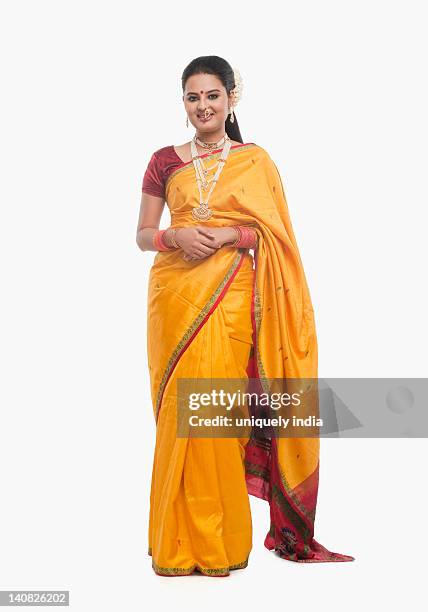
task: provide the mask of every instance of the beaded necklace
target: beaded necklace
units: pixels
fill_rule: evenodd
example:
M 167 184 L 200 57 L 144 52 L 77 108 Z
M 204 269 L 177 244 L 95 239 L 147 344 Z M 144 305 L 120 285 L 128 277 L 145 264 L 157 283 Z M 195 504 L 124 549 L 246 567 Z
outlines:
M 192 208 L 192 214 L 193 218 L 199 221 L 203 221 L 207 220 L 213 215 L 213 211 L 209 208 L 208 203 L 211 195 L 226 162 L 231 146 L 231 141 L 226 133 L 220 141 L 212 143 L 204 143 L 198 139 L 196 134 L 190 143 L 191 147 L 192 161 L 194 166 L 199 195 L 199 207 Z M 199 155 L 196 147 L 196 143 L 205 148 L 211 151 L 219 147 L 222 141 L 224 141 L 224 145 L 219 157 L 215 163 L 211 167 L 206 167 L 201 156 Z M 213 177 L 208 179 L 208 172 L 218 167 Z M 201 191 L 207 190 L 211 183 L 211 187 L 205 200 Z

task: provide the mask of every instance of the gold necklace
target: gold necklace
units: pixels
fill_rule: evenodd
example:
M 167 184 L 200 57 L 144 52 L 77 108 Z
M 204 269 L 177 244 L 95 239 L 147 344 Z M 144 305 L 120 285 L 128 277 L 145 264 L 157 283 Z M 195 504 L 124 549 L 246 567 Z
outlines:
M 191 143 L 192 160 L 194 166 L 200 201 L 199 206 L 192 209 L 192 214 L 193 218 L 199 221 L 203 221 L 207 220 L 212 216 L 213 212 L 208 206 L 208 202 L 222 170 L 224 166 L 231 147 L 231 141 L 227 134 L 224 135 L 224 145 L 219 158 L 213 168 L 217 165 L 217 170 L 213 178 L 207 179 L 206 175 L 207 173 L 200 155 L 198 153 L 196 146 L 197 139 L 196 134 Z M 205 192 L 210 183 L 212 183 L 210 190 L 205 201 L 202 194 L 202 188 Z M 219 143 L 209 143 L 214 149 Z
M 194 139 L 193 137 L 194 142 L 203 148 L 207 149 L 210 151 L 220 148 L 221 145 L 225 143 L 228 138 L 228 136 L 226 133 L 219 141 L 215 142 L 205 142 L 200 140 L 195 133 Z
M 219 148 L 221 144 L 231 140 L 226 133 L 218 142 L 204 143 L 195 135 L 193 139 L 195 143 L 202 143 L 201 147 L 206 144 L 209 149 L 209 154 L 206 156 L 208 161 L 211 156 L 218 155 L 214 162 L 211 166 L 207 166 L 204 160 L 205 156 L 198 156 L 198 169 L 201 180 L 202 189 L 206 190 L 211 182 L 213 181 L 213 178 L 208 178 L 208 172 L 218 167 L 220 160 L 221 151 L 218 153 L 211 152 Z
M 201 178 L 201 185 L 203 190 L 206 191 L 213 180 L 213 178 L 209 179 L 207 178 L 208 172 L 215 169 L 218 165 L 220 160 L 217 152 L 217 158 L 212 166 L 206 166 L 204 161 L 202 157 L 199 157 L 200 160 L 199 171 Z M 194 142 L 204 148 L 208 148 L 209 152 L 219 148 L 221 144 L 225 143 L 228 140 L 230 140 L 226 132 L 225 134 L 219 141 L 215 142 L 203 142 L 195 135 L 193 139 Z

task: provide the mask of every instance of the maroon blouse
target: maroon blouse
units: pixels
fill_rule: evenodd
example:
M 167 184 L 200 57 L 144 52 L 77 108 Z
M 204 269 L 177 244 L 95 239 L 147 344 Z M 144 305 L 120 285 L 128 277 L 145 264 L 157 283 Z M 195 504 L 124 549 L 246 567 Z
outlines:
M 154 152 L 149 162 L 143 178 L 142 191 L 155 196 L 165 198 L 165 184 L 168 177 L 176 168 L 191 162 L 183 162 L 175 151 L 174 145 L 169 145 Z M 232 149 L 249 144 L 255 144 L 253 143 L 244 143 L 232 145 Z
M 151 195 L 161 197 L 165 199 L 165 184 L 168 177 L 176 168 L 184 163 L 174 150 L 174 145 L 169 145 L 154 152 L 149 162 L 143 178 L 142 191 Z

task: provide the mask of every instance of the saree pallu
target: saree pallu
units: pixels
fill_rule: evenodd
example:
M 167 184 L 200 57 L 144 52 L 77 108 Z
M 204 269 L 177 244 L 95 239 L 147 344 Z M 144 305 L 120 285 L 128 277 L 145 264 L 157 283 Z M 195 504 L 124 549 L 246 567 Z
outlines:
M 232 148 L 209 203 L 214 215 L 206 222 L 194 221 L 191 209 L 199 204 L 192 163 L 182 164 L 166 180 L 166 199 L 171 215 L 171 227 L 202 225 L 216 227 L 239 224 L 253 227 L 259 237 L 254 259 L 248 250 L 225 246 L 203 260 L 183 261 L 181 250 L 157 252 L 150 272 L 148 294 L 147 343 L 152 402 L 156 421 L 156 438 L 150 498 L 149 550 L 155 572 L 162 575 L 185 575 L 196 571 L 213 576 L 226 576 L 232 570 L 246 567 L 252 544 L 252 526 L 248 493 L 269 501 L 270 525 L 264 545 L 284 558 L 300 562 L 351 561 L 354 557 L 329 551 L 314 539 L 314 525 L 318 488 L 319 438 L 286 438 L 251 436 L 247 438 L 177 438 L 177 379 L 182 378 L 250 378 L 260 381 L 260 391 L 266 378 L 317 378 L 318 358 L 314 312 L 291 221 L 280 175 L 272 159 L 262 147 L 249 143 Z

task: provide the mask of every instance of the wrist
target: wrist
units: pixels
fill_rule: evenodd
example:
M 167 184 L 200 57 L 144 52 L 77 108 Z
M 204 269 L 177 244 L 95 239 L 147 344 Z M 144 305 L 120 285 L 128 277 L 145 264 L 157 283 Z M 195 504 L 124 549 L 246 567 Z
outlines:
M 179 227 L 177 228 L 173 228 L 172 227 L 173 231 L 172 239 L 175 244 L 175 247 L 180 249 L 182 248 L 178 241 L 178 238 L 180 234 L 180 230 L 184 229 L 183 227 Z
M 179 244 L 177 243 L 176 238 L 177 230 L 181 228 L 176 228 L 168 227 L 163 236 L 163 241 L 167 246 L 170 250 L 181 248 Z
M 238 242 L 237 246 L 243 248 L 257 248 L 258 242 L 258 235 L 253 227 L 242 225 L 244 226 L 240 226 L 241 237 Z
M 234 231 L 234 239 L 230 242 L 229 246 L 240 248 L 257 248 L 257 235 L 256 231 L 252 228 L 248 226 L 242 225 L 236 225 L 234 226 L 230 226 L 230 230 Z
M 162 251 L 166 251 L 170 250 L 170 248 L 166 242 L 164 237 L 166 230 L 162 230 L 156 229 L 152 237 L 152 243 L 154 247 L 155 250 Z
M 224 232 L 222 240 L 222 246 L 224 245 L 233 244 L 239 237 L 238 230 L 234 228 L 236 227 L 234 226 L 229 226 L 224 228 Z

